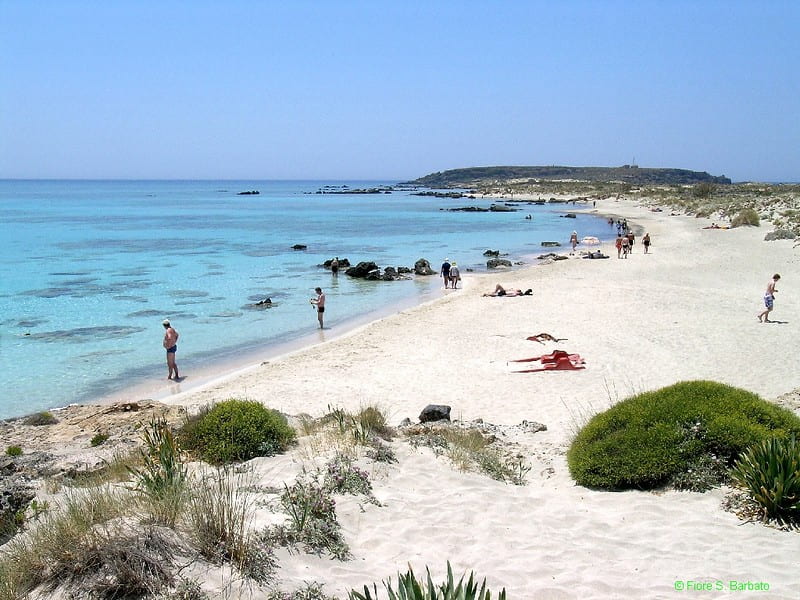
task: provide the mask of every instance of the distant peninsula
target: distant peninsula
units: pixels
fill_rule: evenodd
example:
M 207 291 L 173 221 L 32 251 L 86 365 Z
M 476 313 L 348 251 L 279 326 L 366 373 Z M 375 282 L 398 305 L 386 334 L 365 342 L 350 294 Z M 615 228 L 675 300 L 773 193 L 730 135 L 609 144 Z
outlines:
M 691 185 L 701 183 L 724 185 L 731 185 L 731 180 L 723 175 L 713 176 L 706 172 L 669 168 L 646 168 L 633 165 L 624 165 L 620 167 L 523 166 L 503 166 L 462 168 L 433 173 L 408 183 L 433 188 L 474 188 L 495 185 L 500 182 L 513 180 L 518 183 L 534 183 L 541 181 L 617 182 L 638 185 Z

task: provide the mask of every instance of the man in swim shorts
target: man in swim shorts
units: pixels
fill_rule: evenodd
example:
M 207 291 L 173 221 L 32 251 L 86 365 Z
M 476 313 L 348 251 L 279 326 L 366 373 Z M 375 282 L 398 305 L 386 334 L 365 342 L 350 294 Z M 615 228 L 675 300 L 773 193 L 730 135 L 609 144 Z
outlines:
M 449 289 L 451 263 L 450 265 L 449 259 L 445 259 L 444 263 L 442 265 L 440 270 L 440 274 L 444 281 L 444 285 L 445 289 Z
M 315 292 L 317 293 L 317 297 L 310 300 L 311 304 L 316 306 L 317 310 L 318 317 L 318 321 L 321 329 L 323 328 L 323 316 L 325 308 L 325 295 L 320 287 L 316 287 Z
M 780 280 L 780 275 L 776 273 L 773 276 L 767 287 L 764 297 L 765 310 L 758 315 L 759 322 L 770 323 L 768 316 L 772 310 L 774 305 L 774 295 L 777 291 L 776 286 L 778 280 Z
M 178 368 L 176 362 L 177 342 L 179 335 L 177 331 L 172 327 L 169 320 L 165 319 L 162 324 L 165 329 L 165 333 L 163 341 L 163 346 L 166 350 L 166 360 L 168 368 L 168 379 L 173 379 L 173 372 L 175 381 L 179 380 Z

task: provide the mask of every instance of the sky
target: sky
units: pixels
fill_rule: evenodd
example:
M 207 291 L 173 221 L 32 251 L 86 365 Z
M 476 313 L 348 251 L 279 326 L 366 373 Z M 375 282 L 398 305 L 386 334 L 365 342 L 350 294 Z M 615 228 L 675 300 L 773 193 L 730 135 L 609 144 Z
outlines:
M 728 176 L 735 181 L 800 181 L 800 3 L 796 0 L 475 1 L 465 0 L 100 1 L 0 0 L 0 178 L 143 179 L 338 179 L 405 180 L 452 168 L 499 165 L 638 166 L 684 168 Z

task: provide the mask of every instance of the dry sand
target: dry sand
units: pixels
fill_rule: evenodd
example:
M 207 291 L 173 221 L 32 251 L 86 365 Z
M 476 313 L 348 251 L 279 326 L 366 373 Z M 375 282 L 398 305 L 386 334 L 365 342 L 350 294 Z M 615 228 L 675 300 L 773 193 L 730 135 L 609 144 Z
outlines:
M 597 212 L 622 215 L 651 233 L 653 244 L 647 256 L 638 240 L 630 259 L 618 260 L 611 244 L 602 245 L 610 260 L 571 259 L 488 276 L 462 273 L 464 289 L 447 291 L 442 298 L 374 322 L 334 340 L 277 358 L 169 400 L 192 407 L 232 397 L 254 399 L 289 414 L 324 415 L 330 406 L 354 410 L 373 403 L 383 407 L 394 425 L 407 416 L 415 420 L 425 404 L 450 404 L 454 418 L 511 426 L 526 420 L 547 424 L 547 432 L 508 434 L 533 466 L 526 486 L 506 485 L 479 474 L 460 472 L 430 451 L 395 442 L 399 464 L 374 466 L 372 485 L 383 506 L 363 505 L 349 497 L 338 499 L 338 515 L 355 558 L 345 562 L 301 554 L 279 553 L 281 588 L 291 590 L 308 581 L 323 582 L 327 593 L 344 597 L 348 589 L 396 575 L 410 564 L 418 574 L 430 566 L 435 581 L 441 579 L 448 559 L 457 574 L 473 569 L 495 591 L 504 586 L 510 599 L 569 598 L 800 597 L 800 534 L 746 522 L 721 508 L 725 488 L 701 494 L 670 491 L 609 493 L 576 486 L 569 476 L 565 454 L 576 427 L 590 416 L 629 395 L 692 379 L 709 379 L 748 389 L 770 400 L 800 387 L 796 350 L 800 308 L 798 253 L 790 241 L 762 242 L 768 227 L 704 231 L 710 220 L 652 212 L 635 202 L 607 200 L 598 203 Z M 586 370 L 518 374 L 509 360 L 539 355 L 557 348 L 582 355 Z M 283 456 L 253 461 L 253 477 L 265 487 L 292 480 L 306 460 L 300 450 Z M 781 273 L 772 324 L 758 323 L 763 291 L 773 273 Z M 496 284 L 535 291 L 532 297 L 482 298 Z M 698 592 L 675 591 L 685 581 L 720 582 L 727 590 Z M 727 592 L 730 580 L 768 583 L 769 592 Z M 539 344 L 524 338 L 544 331 L 568 341 Z

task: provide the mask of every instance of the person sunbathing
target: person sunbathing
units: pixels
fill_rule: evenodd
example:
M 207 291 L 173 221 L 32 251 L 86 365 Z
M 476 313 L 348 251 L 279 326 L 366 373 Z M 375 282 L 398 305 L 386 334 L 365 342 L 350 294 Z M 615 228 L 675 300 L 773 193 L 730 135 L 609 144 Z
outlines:
M 526 339 L 531 341 L 535 341 L 540 343 L 544 343 L 544 341 L 550 341 L 554 342 L 567 341 L 567 338 L 558 338 L 548 333 L 542 333 L 538 334 L 527 337 Z
M 524 292 L 519 289 L 511 289 L 507 290 L 498 283 L 492 293 L 484 293 L 483 296 L 486 297 L 496 297 L 507 296 L 509 297 L 527 295 L 532 295 L 533 293 L 532 289 L 528 289 Z

